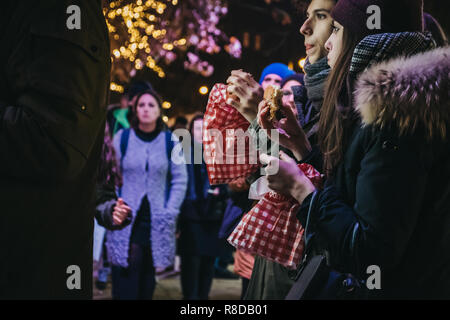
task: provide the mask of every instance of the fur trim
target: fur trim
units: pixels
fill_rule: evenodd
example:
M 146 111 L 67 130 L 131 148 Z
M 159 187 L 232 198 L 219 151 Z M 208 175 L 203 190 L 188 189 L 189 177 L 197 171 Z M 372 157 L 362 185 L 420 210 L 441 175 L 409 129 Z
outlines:
M 450 63 L 450 47 L 436 49 L 412 56 L 398 58 L 372 66 L 359 77 L 356 86 L 355 101 L 356 109 L 360 113 L 363 124 L 373 124 L 383 127 L 387 125 L 395 125 L 399 130 L 399 135 L 410 134 L 420 127 L 424 128 L 428 138 L 433 138 L 437 136 L 445 137 L 450 125 L 450 98 L 449 85 Z

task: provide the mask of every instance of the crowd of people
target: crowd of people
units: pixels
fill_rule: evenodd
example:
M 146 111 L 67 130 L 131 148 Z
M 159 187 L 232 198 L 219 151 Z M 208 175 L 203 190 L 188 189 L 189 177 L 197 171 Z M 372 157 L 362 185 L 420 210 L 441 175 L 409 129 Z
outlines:
M 12 47 L 5 51 L 13 57 L 1 73 L 9 91 L 1 91 L 0 110 L 0 142 L 8 151 L 8 157 L 2 156 L 1 183 L 7 189 L 1 222 L 0 243 L 9 244 L 2 253 L 4 263 L 0 264 L 0 298 L 85 298 L 91 296 L 92 260 L 102 260 L 97 276 L 97 286 L 103 289 L 110 274 L 114 300 L 153 299 L 157 276 L 176 268 L 176 257 L 181 258 L 180 281 L 183 300 L 208 300 L 214 277 L 242 278 L 241 300 L 282 300 L 291 294 L 303 269 L 292 270 L 270 259 L 231 247 L 226 240 L 241 220 L 258 202 L 248 194 L 252 187 L 266 182 L 270 190 L 295 199 L 300 205 L 296 216 L 302 226 L 314 228 L 314 242 L 303 250 L 324 256 L 329 268 L 365 281 L 369 265 L 381 270 L 381 287 L 366 291 L 360 297 L 375 299 L 450 299 L 450 110 L 449 99 L 450 51 L 447 38 L 438 22 L 423 10 L 423 0 L 310 0 L 300 32 L 304 39 L 307 57 L 303 73 L 295 73 L 284 64 L 276 62 L 262 67 L 259 80 L 244 70 L 232 70 L 227 80 L 227 103 L 244 117 L 255 140 L 261 139 L 261 132 L 278 131 L 279 157 L 260 157 L 267 170 L 276 166 L 276 173 L 261 176 L 260 172 L 236 178 L 227 184 L 211 185 L 205 160 L 196 161 L 195 156 L 202 153 L 204 114 L 197 113 L 188 121 L 181 116 L 170 129 L 163 120 L 162 99 L 149 82 L 139 81 L 129 86 L 118 104 L 109 106 L 105 120 L 100 111 L 106 108 L 110 65 L 106 30 L 100 7 L 93 4 L 85 9 L 92 13 L 94 34 L 81 34 L 87 38 L 104 39 L 95 48 L 96 59 L 92 59 L 68 35 L 60 34 L 57 41 L 48 41 L 50 26 L 44 24 L 5 35 L 27 38 L 29 29 L 37 34 L 35 43 L 64 50 L 32 50 L 24 45 L 25 41 L 8 41 Z M 280 118 L 273 118 L 263 92 L 270 86 L 279 87 L 283 92 Z M 87 77 L 75 63 L 60 76 L 57 63 L 49 64 L 44 61 L 58 61 L 58 51 L 92 71 Z M 75 265 L 83 270 L 81 281 L 68 291 L 66 267 Z M 309 164 L 322 174 L 323 186 L 314 185 L 298 165 Z M 380 8 L 377 27 L 369 28 L 367 8 L 374 5 Z M 310 292 L 328 291 L 309 298 L 333 296 L 331 287 L 323 286 Z M 95 193 L 95 222 L 87 209 L 91 195 Z M 10 3 L 9 12 L 25 12 L 20 4 Z M 13 52 L 34 52 L 39 56 L 29 59 Z M 188 144 L 177 129 L 186 129 L 191 138 Z M 25 219 L 15 212 L 34 212 L 33 218 Z M 66 38 L 74 47 L 67 48 L 58 43 Z M 6 26 L 15 25 L 13 20 L 5 18 Z M 20 71 L 26 69 L 28 77 L 22 77 Z M 234 263 L 233 273 L 226 267 Z M 70 105 L 67 112 L 61 105 Z
M 203 114 L 197 114 L 192 117 L 188 129 L 191 139 L 189 149 L 182 148 L 183 156 L 189 156 L 191 160 L 177 165 L 171 158 L 178 143 L 177 129 L 186 129 L 187 119 L 179 117 L 170 130 L 162 119 L 162 101 L 149 83 L 139 81 L 131 85 L 121 105 L 113 105 L 109 108 L 104 147 L 97 187 L 97 203 L 94 254 L 95 260 L 103 260 L 103 265 L 98 272 L 96 284 L 101 289 L 105 289 L 109 271 L 112 279 L 112 294 L 114 299 L 151 299 L 155 290 L 156 276 L 174 268 L 176 254 L 181 258 L 181 284 L 183 297 L 190 300 L 207 299 L 214 276 L 227 277 L 215 264 L 229 251 L 224 240 L 218 239 L 228 194 L 226 186 L 210 186 L 205 163 L 195 164 L 194 155 L 202 152 L 202 136 Z
M 227 80 L 228 104 L 241 113 L 254 131 L 277 129 L 279 133 L 280 156 L 265 163 L 268 168 L 277 164 L 278 173 L 266 176 L 270 189 L 296 199 L 302 205 L 297 216 L 304 227 L 309 219 L 314 219 L 317 232 L 316 251 L 326 253 L 328 266 L 364 278 L 367 266 L 377 265 L 383 273 L 383 289 L 368 294 L 375 298 L 448 298 L 450 288 L 449 223 L 450 144 L 447 139 L 449 127 L 448 90 L 449 62 L 446 36 L 434 18 L 423 13 L 422 1 L 393 1 L 311 0 L 307 10 L 307 18 L 299 30 L 304 37 L 307 56 L 304 74 L 297 74 L 281 63 L 273 63 L 263 69 L 258 83 L 244 70 L 233 70 Z M 202 114 L 195 115 L 189 123 L 191 138 L 189 164 L 175 165 L 170 157 L 177 139 L 161 120 L 161 100 L 149 83 L 141 83 L 129 92 L 125 106 L 109 109 L 107 126 L 114 136 L 112 144 L 106 133 L 104 158 L 111 173 L 101 175 L 100 185 L 116 184 L 118 195 L 105 200 L 105 187 L 99 187 L 98 222 L 110 229 L 106 234 L 107 256 L 112 265 L 113 297 L 117 299 L 151 299 L 155 288 L 155 275 L 173 265 L 176 253 L 181 257 L 181 286 L 184 299 L 208 299 L 215 268 L 224 248 L 223 242 L 242 218 L 257 202 L 249 197 L 250 185 L 260 183 L 260 175 L 236 178 L 227 185 L 210 186 L 205 163 L 195 164 L 193 150 L 202 148 Z M 238 250 L 234 254 L 234 272 L 242 278 L 241 299 L 285 299 L 299 275 L 276 262 Z M 263 98 L 264 90 L 270 85 L 283 89 L 282 107 L 283 121 L 269 120 L 269 106 Z M 323 174 L 326 184 L 318 190 L 298 168 L 297 163 L 309 163 Z M 368 29 L 366 8 L 373 4 L 380 5 L 382 13 L 380 29 Z M 186 128 L 186 119 L 178 118 L 173 129 Z M 102 217 L 106 211 L 113 212 L 108 225 Z

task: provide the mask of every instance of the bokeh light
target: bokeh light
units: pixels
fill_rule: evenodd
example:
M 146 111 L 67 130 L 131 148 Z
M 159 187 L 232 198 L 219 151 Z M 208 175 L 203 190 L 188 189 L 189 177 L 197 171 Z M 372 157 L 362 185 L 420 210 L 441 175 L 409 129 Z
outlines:
M 204 95 L 208 94 L 209 90 L 207 86 L 203 86 L 199 88 L 199 93 L 203 95 Z

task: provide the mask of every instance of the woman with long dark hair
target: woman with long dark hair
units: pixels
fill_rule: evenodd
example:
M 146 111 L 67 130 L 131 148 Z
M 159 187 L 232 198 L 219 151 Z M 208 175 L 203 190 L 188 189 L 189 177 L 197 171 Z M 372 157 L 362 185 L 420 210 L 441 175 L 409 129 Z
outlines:
M 317 230 L 316 234 L 327 253 L 328 264 L 339 271 L 356 275 L 366 281 L 369 266 L 379 267 L 381 282 L 369 295 L 373 298 L 450 298 L 450 166 L 450 139 L 449 73 L 450 69 L 449 48 L 433 49 L 434 43 L 430 35 L 422 32 L 422 1 L 400 1 L 340 0 L 332 12 L 334 21 L 331 27 L 333 32 L 326 44 L 329 64 L 332 68 L 321 113 L 319 139 L 324 158 L 324 169 L 328 180 L 324 190 L 317 190 L 297 167 L 294 160 L 282 155 L 278 174 L 268 177 L 270 188 L 291 195 L 303 204 L 297 216 L 304 226 L 308 215 Z M 380 29 L 368 29 L 366 9 L 373 4 L 381 8 Z M 267 128 L 273 128 L 265 119 L 266 110 L 262 110 L 262 125 Z M 278 160 L 272 159 L 269 165 Z
M 176 220 L 186 192 L 187 180 L 186 168 L 182 154 L 177 154 L 176 150 L 182 151 L 178 146 L 177 139 L 166 127 L 162 119 L 162 105 L 158 94 L 150 89 L 138 95 L 132 109 L 132 116 L 130 120 L 131 128 L 119 131 L 114 137 L 114 145 L 122 174 L 123 184 L 119 190 L 119 194 L 128 204 L 135 214 L 130 225 L 120 230 L 107 232 L 107 243 L 108 255 L 112 265 L 113 299 L 151 299 L 156 285 L 155 274 L 163 271 L 173 265 L 175 256 L 175 236 Z

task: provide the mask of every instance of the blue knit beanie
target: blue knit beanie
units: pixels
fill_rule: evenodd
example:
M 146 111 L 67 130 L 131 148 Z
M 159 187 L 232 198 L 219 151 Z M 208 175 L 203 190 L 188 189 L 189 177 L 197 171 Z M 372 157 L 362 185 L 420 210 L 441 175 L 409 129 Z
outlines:
M 270 74 L 275 74 L 279 76 L 283 79 L 295 73 L 293 72 L 295 71 L 290 70 L 287 65 L 280 63 L 272 63 L 265 68 L 262 73 L 258 84 L 262 84 L 263 81 L 266 76 Z

